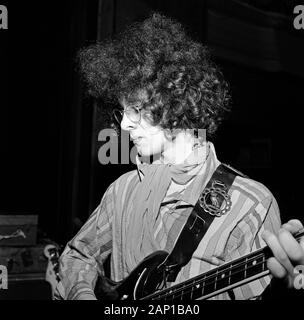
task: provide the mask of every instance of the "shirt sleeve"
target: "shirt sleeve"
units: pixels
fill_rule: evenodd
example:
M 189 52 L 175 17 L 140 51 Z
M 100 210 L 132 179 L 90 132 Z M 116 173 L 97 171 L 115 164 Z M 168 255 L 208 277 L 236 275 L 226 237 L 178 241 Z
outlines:
M 230 261 L 234 260 L 259 249 L 266 246 L 266 244 L 261 236 L 264 230 L 268 230 L 275 234 L 277 234 L 281 225 L 280 212 L 275 198 L 271 194 L 253 208 L 251 208 L 247 214 L 237 224 L 231 233 L 226 246 L 227 251 L 226 256 L 226 261 Z M 245 300 L 258 299 L 269 284 L 271 280 L 271 274 L 263 277 L 236 288 L 229 292 L 223 294 L 216 297 L 218 299 L 226 299 Z
M 94 288 L 98 275 L 104 275 L 103 263 L 112 250 L 111 219 L 114 210 L 113 191 L 113 184 L 107 190 L 103 197 L 99 206 L 94 211 L 75 237 L 67 244 L 59 260 L 59 274 L 60 280 L 55 291 L 55 299 L 75 300 L 82 299 L 96 299 L 94 292 Z

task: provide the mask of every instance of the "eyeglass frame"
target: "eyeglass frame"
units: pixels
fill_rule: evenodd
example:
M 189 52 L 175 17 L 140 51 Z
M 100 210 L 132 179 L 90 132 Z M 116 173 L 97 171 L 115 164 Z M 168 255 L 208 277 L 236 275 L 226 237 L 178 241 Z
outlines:
M 140 125 L 142 117 L 141 112 L 142 109 L 136 106 L 130 106 L 122 110 L 118 108 L 115 108 L 112 113 L 116 121 L 120 124 L 121 124 L 124 114 L 126 114 L 127 118 L 133 123 L 137 125 Z M 130 108 L 136 109 L 139 114 L 139 120 L 137 121 L 135 121 L 131 119 L 130 118 L 126 112 L 128 109 L 132 109 Z M 122 117 L 121 121 L 118 121 L 117 116 L 116 118 L 115 112 L 119 112 Z

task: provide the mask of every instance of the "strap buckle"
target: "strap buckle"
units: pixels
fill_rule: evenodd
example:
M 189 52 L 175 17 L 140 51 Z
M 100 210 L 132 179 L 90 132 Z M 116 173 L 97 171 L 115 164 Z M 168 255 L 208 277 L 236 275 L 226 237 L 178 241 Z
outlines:
M 201 208 L 211 215 L 219 217 L 226 214 L 231 208 L 232 203 L 230 195 L 228 193 L 228 189 L 223 182 L 218 180 L 213 180 L 211 188 L 206 188 L 201 194 L 199 198 L 199 204 Z

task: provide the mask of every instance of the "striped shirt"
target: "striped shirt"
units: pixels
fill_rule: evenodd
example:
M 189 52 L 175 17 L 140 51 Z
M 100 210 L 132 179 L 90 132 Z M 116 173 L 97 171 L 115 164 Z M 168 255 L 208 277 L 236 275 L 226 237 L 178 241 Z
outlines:
M 69 242 L 60 258 L 60 281 L 56 290 L 56 299 L 81 299 L 85 296 L 94 298 L 94 288 L 98 275 L 104 275 L 103 264 L 107 257 L 111 254 L 111 278 L 115 281 L 119 281 L 127 277 L 136 266 L 130 266 L 126 264 L 124 255 L 126 243 L 124 242 L 123 231 L 128 222 L 123 217 L 123 207 L 132 209 L 134 196 L 145 176 L 139 168 L 123 175 L 110 185 L 104 195 L 99 205 L 75 237 Z M 191 260 L 182 268 L 173 284 L 179 283 L 208 271 L 223 263 L 239 258 L 266 245 L 261 236 L 262 232 L 266 229 L 276 234 L 281 224 L 279 211 L 277 203 L 270 191 L 262 184 L 251 179 L 237 176 L 234 181 L 229 191 L 232 203 L 230 211 L 225 215 L 215 218 L 192 256 Z M 172 182 L 161 205 L 159 215 L 152 231 L 159 250 L 171 252 L 178 236 L 192 210 L 193 204 L 187 203 L 187 196 L 195 192 L 193 182 L 186 186 L 177 185 Z M 266 276 L 252 282 L 233 289 L 235 299 L 253 299 L 259 296 L 270 282 L 270 276 Z M 210 165 L 202 169 L 205 179 L 206 185 L 219 164 L 213 147 L 212 149 Z M 227 293 L 222 293 L 210 299 L 222 299 L 229 300 L 231 296 Z M 143 259 L 152 252 L 143 252 Z

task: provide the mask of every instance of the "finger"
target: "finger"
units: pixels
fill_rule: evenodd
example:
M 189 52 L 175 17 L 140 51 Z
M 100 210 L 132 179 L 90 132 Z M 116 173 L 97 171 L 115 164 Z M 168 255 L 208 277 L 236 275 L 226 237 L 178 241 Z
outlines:
M 292 219 L 287 222 L 293 225 L 296 226 L 300 227 L 299 228 L 299 229 L 303 229 L 303 227 L 304 227 L 302 222 L 300 220 L 296 219 Z
M 282 247 L 280 243 L 278 238 L 272 233 L 267 230 L 265 230 L 262 235 L 263 238 L 269 247 L 271 249 L 274 256 L 282 266 L 286 269 L 289 274 L 293 274 L 293 267 L 285 251 Z M 285 229 L 281 229 L 279 230 L 283 230 Z M 284 231 L 287 232 L 289 231 Z
M 275 259 L 277 258 L 272 257 L 267 260 L 267 268 L 269 269 L 273 276 L 278 278 L 283 279 L 285 276 L 286 278 L 287 273 L 286 269 Z
M 303 236 L 300 241 L 300 245 L 303 250 L 304 250 L 304 236 Z
M 282 247 L 287 254 L 289 259 L 290 260 L 296 264 L 300 264 L 304 263 L 304 252 L 302 247 L 288 230 L 282 228 L 281 230 L 280 228 L 278 235 L 279 241 Z
M 295 219 L 291 219 L 293 220 L 290 220 L 286 223 L 281 226 L 286 229 L 292 233 L 295 233 L 301 230 L 302 228 L 303 230 L 303 226 L 302 224 L 299 220 Z

